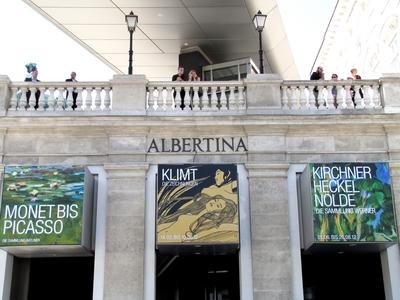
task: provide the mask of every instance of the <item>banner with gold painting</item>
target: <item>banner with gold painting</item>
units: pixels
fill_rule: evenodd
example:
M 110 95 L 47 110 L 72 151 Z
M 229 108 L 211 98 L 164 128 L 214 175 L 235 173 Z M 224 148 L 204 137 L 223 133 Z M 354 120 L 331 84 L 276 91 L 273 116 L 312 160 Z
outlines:
M 215 165 L 205 164 L 199 165 L 183 164 L 181 165 L 159 165 L 157 177 L 157 245 L 163 245 L 230 244 L 239 244 L 238 190 L 237 169 L 236 165 L 230 164 L 221 164 Z

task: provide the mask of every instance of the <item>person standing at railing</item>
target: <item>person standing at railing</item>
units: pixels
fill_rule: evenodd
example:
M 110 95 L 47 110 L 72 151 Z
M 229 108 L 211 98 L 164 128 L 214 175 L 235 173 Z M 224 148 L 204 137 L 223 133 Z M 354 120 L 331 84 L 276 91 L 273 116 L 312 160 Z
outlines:
M 64 81 L 69 82 L 79 82 L 76 79 L 76 72 L 72 71 L 69 78 Z M 73 103 L 72 107 L 74 110 L 77 106 L 76 105 L 76 101 L 78 94 L 79 93 L 75 92 L 75 87 L 74 90 L 72 93 L 73 99 Z M 66 99 L 68 99 L 69 92 L 67 91 L 66 95 Z
M 324 80 L 324 72 L 323 67 L 319 66 L 316 71 L 311 74 L 310 79 L 311 80 Z M 318 89 L 316 85 L 313 90 L 314 97 L 315 97 L 316 105 L 318 108 L 318 102 L 317 104 L 318 98 Z
M 184 67 L 180 66 L 178 68 L 178 73 L 172 76 L 172 81 L 177 81 L 179 82 L 186 81 L 186 79 L 184 73 Z M 185 107 L 184 102 L 185 92 L 183 88 L 181 88 L 180 93 L 181 101 L 181 105 L 180 106 L 182 110 Z M 175 100 L 176 94 L 176 92 L 174 91 L 173 95 Z M 176 103 L 175 104 L 176 106 Z
M 337 87 L 335 84 L 332 88 L 333 104 L 336 109 L 337 106 Z M 331 80 L 333 81 L 337 81 L 338 79 L 338 75 L 334 73 L 331 76 Z
M 36 83 L 41 81 L 38 78 L 38 72 L 36 64 L 32 63 L 29 64 L 26 65 L 26 66 L 28 73 L 28 74 L 24 81 L 27 82 L 31 82 Z M 35 96 L 35 103 L 34 108 L 37 109 L 40 95 L 40 93 L 39 89 L 36 89 Z M 30 106 L 30 102 L 31 92 L 28 88 L 28 91 L 26 92 L 27 106 L 28 107 Z
M 350 70 L 350 76 L 347 77 L 347 80 L 361 80 L 361 76 L 359 75 L 358 74 L 358 70 L 355 68 L 354 68 Z M 353 85 L 352 87 L 351 85 L 350 91 L 352 100 L 354 104 L 355 107 L 356 105 L 355 100 L 355 96 L 356 92 Z M 360 97 L 363 98 L 363 92 L 361 88 L 359 90 Z
M 196 82 L 197 81 L 201 81 L 201 79 L 197 74 L 196 70 L 192 69 L 191 69 L 188 74 L 188 81 L 192 81 Z M 194 96 L 194 91 L 192 87 L 190 89 L 190 94 L 192 100 Z M 201 88 L 199 88 L 198 93 L 199 98 L 201 98 L 203 93 L 202 92 Z

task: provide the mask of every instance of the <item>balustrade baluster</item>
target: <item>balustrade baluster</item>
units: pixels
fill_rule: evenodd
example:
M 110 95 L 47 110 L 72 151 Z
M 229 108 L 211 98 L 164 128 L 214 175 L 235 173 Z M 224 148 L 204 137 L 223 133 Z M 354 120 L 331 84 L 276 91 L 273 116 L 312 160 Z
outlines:
M 9 109 L 14 110 L 18 110 L 18 89 L 19 91 L 18 87 L 12 87 L 11 90 L 11 97 L 10 102 Z
M 43 87 L 38 89 L 40 93 L 38 101 L 38 105 L 37 110 L 39 111 L 43 111 L 47 108 L 46 105 L 45 96 L 46 88 Z
M 300 109 L 303 110 L 308 109 L 308 104 L 307 100 L 306 89 L 304 85 L 300 85 L 299 88 L 299 94 L 300 92 L 299 98 L 300 96 L 299 103 Z
M 152 91 L 153 99 L 153 106 L 155 106 L 150 109 L 155 110 L 167 110 L 167 106 L 165 97 L 163 95 L 163 87 L 159 88 L 160 87 L 155 86 Z
M 21 110 L 26 110 L 28 108 L 28 104 L 26 95 L 27 91 L 27 88 L 23 87 L 20 88 L 21 93 L 21 97 L 19 103 L 18 109 Z
M 243 86 L 239 86 L 238 89 L 238 97 L 239 109 L 241 110 L 245 110 L 246 108 L 246 104 L 244 96 L 244 88 Z
M 322 86 L 317 86 L 317 90 L 318 92 L 316 94 L 317 98 L 316 99 L 315 108 L 320 109 L 325 109 L 325 102 L 324 87 Z
M 377 85 L 373 87 L 373 96 L 374 108 L 382 108 L 381 97 L 380 89 L 379 85 Z
M 62 111 L 64 108 L 64 99 L 63 95 L 64 91 L 64 87 L 58 87 L 57 90 L 58 90 L 58 94 L 57 103 L 55 109 L 55 110 L 60 111 Z
M 235 92 L 235 86 L 231 86 L 233 85 L 229 86 L 229 93 L 228 106 L 229 110 L 239 110 L 239 104 L 236 97 Z
M 190 95 L 192 91 L 190 91 L 190 87 L 189 86 L 185 86 L 184 89 L 185 93 L 184 100 L 184 110 L 186 111 L 191 110 L 191 95 Z
M 208 96 L 208 87 L 203 87 L 202 90 L 203 93 L 201 99 L 201 110 L 206 111 L 210 110 L 211 109 Z
M 287 92 L 289 88 L 288 86 L 282 86 L 281 90 L 282 96 L 282 109 L 289 109 L 288 102 L 288 97 Z
M 309 104 L 309 108 L 310 110 L 314 110 L 318 108 L 317 107 L 318 103 L 316 98 L 318 90 L 318 87 L 310 86 L 308 86 L 309 96 L 308 100 Z M 314 88 L 316 88 L 315 92 L 314 89 Z
M 336 86 L 332 86 L 328 85 L 326 88 L 327 95 L 326 96 L 326 104 L 325 108 L 328 110 L 336 109 L 336 106 L 334 104 L 334 97 L 333 93 L 332 93 L 334 89 L 337 91 Z
M 298 101 L 297 86 L 290 86 L 290 104 L 289 102 L 290 109 L 295 110 L 299 109 L 298 108 Z
M 346 107 L 345 108 L 349 109 L 354 108 L 354 104 L 352 98 L 353 88 L 350 86 L 345 86 L 346 103 Z
M 184 99 L 182 99 L 181 90 L 181 88 L 177 87 L 179 88 L 175 88 L 175 93 L 174 91 L 175 99 L 175 109 L 183 109 L 183 105 Z
M 102 103 L 101 95 L 102 87 L 96 87 L 94 88 L 95 90 L 96 95 L 95 93 L 94 107 L 94 110 L 101 110 L 101 101 Z
M 373 92 L 372 85 L 367 85 L 369 86 L 364 86 L 364 98 L 365 108 L 369 109 L 373 107 Z
M 155 88 L 151 86 L 150 87 L 149 85 L 148 90 L 149 95 L 147 99 L 147 103 L 146 108 L 149 110 L 155 110 L 154 103 L 154 90 Z M 157 105 L 158 107 L 158 102 Z
M 215 86 L 211 86 L 211 105 L 210 109 L 213 111 L 218 111 L 219 108 L 218 105 L 217 88 L 219 87 Z
M 86 88 L 87 93 L 85 101 L 86 108 L 89 110 L 92 110 L 93 109 L 92 102 L 93 101 L 92 96 L 92 92 L 93 88 Z
M 339 103 L 338 104 L 338 108 L 342 109 L 346 109 L 347 107 L 346 99 L 348 90 L 346 90 L 345 86 L 342 86 L 339 88 L 340 94 L 338 92 L 338 95 L 340 95 Z
M 166 102 L 167 110 L 170 111 L 174 110 L 175 109 L 179 109 L 176 107 L 176 103 L 173 98 L 173 93 L 171 85 L 166 88 L 167 93 L 166 98 Z
M 54 87 L 50 87 L 48 88 L 49 94 L 47 106 L 48 105 L 47 111 L 48 110 L 55 110 L 55 107 L 56 103 L 54 94 L 55 90 L 55 88 Z
M 65 109 L 66 111 L 70 111 L 74 109 L 72 108 L 73 102 L 73 89 L 72 87 L 68 87 L 66 88 L 67 92 L 65 102 Z
M 359 85 L 355 85 L 354 88 L 354 100 L 355 108 L 358 109 L 363 109 L 365 106 L 363 98 L 360 96 L 364 94 L 363 93 L 361 90 L 361 86 Z
M 110 87 L 105 87 L 104 90 L 105 93 L 104 98 L 104 110 L 108 110 L 107 111 L 111 110 L 111 104 L 110 91 Z
M 29 111 L 33 111 L 35 110 L 36 102 L 36 94 L 38 90 L 39 89 L 31 87 L 27 90 L 30 91 L 30 96 L 28 100 L 27 98 L 27 110 Z
M 193 99 L 193 110 L 197 110 L 196 111 L 200 110 L 200 105 L 199 90 L 199 86 L 194 86 L 193 89 L 194 94 Z
M 81 87 L 77 87 L 76 90 L 77 95 L 76 100 L 76 106 L 75 110 L 79 111 L 83 110 L 83 101 L 82 94 L 83 88 Z
M 225 110 L 229 109 L 227 107 L 226 88 L 226 86 L 222 86 L 221 88 L 220 86 L 220 91 L 221 95 L 220 98 L 220 110 Z

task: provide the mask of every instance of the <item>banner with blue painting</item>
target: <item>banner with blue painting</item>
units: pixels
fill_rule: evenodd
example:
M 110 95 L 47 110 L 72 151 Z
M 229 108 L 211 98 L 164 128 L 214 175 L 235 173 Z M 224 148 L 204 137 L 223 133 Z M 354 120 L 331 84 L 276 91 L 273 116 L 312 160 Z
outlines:
M 313 220 L 314 241 L 327 243 L 332 242 L 396 242 L 398 238 L 391 184 L 391 180 L 388 163 L 378 162 L 376 163 L 313 163 L 309 165 L 308 174 L 311 199 L 303 199 L 303 201 L 311 201 Z

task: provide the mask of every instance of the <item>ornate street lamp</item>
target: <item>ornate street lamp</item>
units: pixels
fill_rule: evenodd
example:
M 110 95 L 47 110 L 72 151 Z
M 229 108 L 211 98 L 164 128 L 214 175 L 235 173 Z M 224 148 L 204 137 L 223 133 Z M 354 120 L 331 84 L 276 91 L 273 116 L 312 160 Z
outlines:
M 130 44 L 129 57 L 129 61 L 128 74 L 131 75 L 132 73 L 132 60 L 133 52 L 132 48 L 133 38 L 133 34 L 135 30 L 138 21 L 138 17 L 136 14 L 135 16 L 132 10 L 130 13 L 130 14 L 125 16 L 125 18 L 128 28 L 128 30 L 130 34 Z
M 253 22 L 256 30 L 258 31 L 259 35 L 259 57 L 260 65 L 259 70 L 260 68 L 260 73 L 263 74 L 264 72 L 263 54 L 262 41 L 262 32 L 264 28 L 267 15 L 262 14 L 260 10 L 259 10 L 257 14 L 253 16 Z

